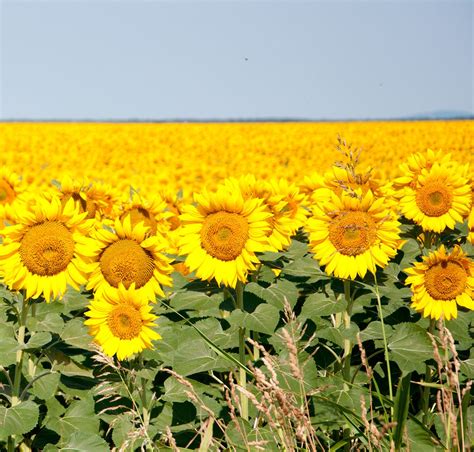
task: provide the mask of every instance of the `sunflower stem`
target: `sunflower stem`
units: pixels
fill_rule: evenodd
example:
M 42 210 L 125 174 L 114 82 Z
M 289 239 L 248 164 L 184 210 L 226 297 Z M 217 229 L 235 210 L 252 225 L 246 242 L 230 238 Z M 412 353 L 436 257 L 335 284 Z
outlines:
M 430 250 L 432 243 L 432 235 L 431 231 L 424 231 L 424 241 L 423 245 L 425 249 L 426 250 Z
M 245 328 L 241 327 L 239 329 L 239 359 L 242 364 L 245 365 L 245 332 L 246 334 Z M 243 298 L 244 290 L 244 284 L 240 281 L 238 281 L 236 287 L 236 302 L 237 308 L 244 312 L 244 302 Z M 242 411 L 241 415 L 244 420 L 248 420 L 248 398 L 244 395 L 241 396 Z M 243 368 L 239 368 L 239 384 L 242 388 L 246 389 L 246 373 Z
M 21 400 L 20 395 L 21 378 L 22 374 L 23 360 L 24 353 L 23 350 L 25 342 L 26 319 L 27 319 L 29 305 L 24 296 L 22 296 L 21 309 L 18 320 L 19 324 L 18 334 L 17 338 L 19 349 L 16 354 L 16 361 L 12 391 L 11 406 L 19 404 Z M 12 451 L 13 452 L 15 447 L 15 442 L 14 437 L 10 435 L 7 441 L 7 446 L 8 452 Z
M 19 349 L 16 354 L 16 361 L 13 385 L 12 392 L 12 406 L 14 406 L 20 402 L 20 388 L 22 372 L 23 360 L 24 353 L 23 350 L 25 342 L 26 322 L 28 312 L 29 304 L 23 297 L 21 310 L 19 318 L 19 323 L 18 336 L 17 338 L 19 346 Z
M 429 386 L 424 386 L 422 392 L 422 408 L 423 416 L 422 421 L 425 426 L 428 426 L 429 416 L 430 418 L 429 406 L 429 402 L 430 390 Z M 431 371 L 431 367 L 426 363 L 425 370 L 425 383 L 431 383 L 433 375 Z M 435 319 L 431 319 L 429 329 L 429 334 L 433 334 L 436 322 Z
M 342 318 L 343 316 L 344 327 L 346 332 L 350 329 L 352 305 L 351 292 L 350 280 L 344 280 L 344 291 L 345 299 L 347 304 L 346 309 L 343 313 Z M 345 338 L 343 342 L 344 351 L 343 358 L 343 377 L 346 382 L 350 382 L 350 366 L 352 345 L 349 338 Z
M 393 402 L 393 397 L 392 380 L 390 364 L 390 358 L 388 348 L 388 344 L 385 330 L 383 314 L 378 284 L 376 274 L 374 274 L 375 288 L 375 292 L 377 300 L 377 304 L 378 314 L 381 322 L 382 332 L 384 347 L 384 352 L 387 369 L 387 374 L 389 389 L 389 397 L 391 402 Z M 393 404 L 390 409 L 391 415 L 393 418 Z
M 351 368 L 350 366 L 351 362 L 351 357 L 352 345 L 350 339 L 346 337 L 343 342 L 343 348 L 344 348 L 342 373 L 344 381 L 344 388 L 347 392 L 349 389 L 349 383 L 351 380 L 350 374 Z M 346 304 L 346 310 L 342 313 L 342 318 L 344 325 L 345 332 L 347 333 L 350 328 L 351 320 L 352 303 L 351 296 L 351 281 L 347 279 L 343 281 L 344 289 L 344 293 Z M 350 450 L 350 442 L 351 430 L 350 426 L 343 429 L 343 438 L 347 441 L 344 448 L 345 452 Z

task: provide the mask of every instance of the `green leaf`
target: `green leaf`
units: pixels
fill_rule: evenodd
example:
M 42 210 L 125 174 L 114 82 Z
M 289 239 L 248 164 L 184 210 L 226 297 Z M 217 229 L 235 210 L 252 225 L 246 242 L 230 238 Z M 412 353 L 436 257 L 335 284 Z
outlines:
M 170 302 L 173 307 L 178 311 L 183 310 L 204 310 L 211 305 L 216 304 L 205 293 L 201 292 L 191 291 L 188 290 L 179 292 L 170 297 Z
M 52 338 L 51 334 L 48 332 L 37 332 L 31 336 L 29 340 L 26 344 L 24 348 L 27 350 L 32 350 L 37 349 L 50 342 Z
M 68 321 L 60 335 L 64 342 L 71 345 L 76 347 L 85 349 L 89 349 L 91 341 L 92 340 L 88 333 L 87 329 L 84 324 L 83 320 L 77 319 L 73 319 Z
M 16 353 L 19 347 L 19 345 L 13 337 L 3 336 L 0 341 L 0 366 L 7 367 L 16 362 Z
M 426 330 L 415 324 L 403 323 L 396 326 L 393 334 L 389 341 L 388 346 L 391 352 L 391 357 L 399 366 L 402 371 L 409 372 L 416 371 L 423 374 L 424 368 L 424 361 L 433 357 L 433 351 L 431 342 L 427 334 Z
M 0 405 L 0 429 L 4 435 L 20 435 L 25 434 L 32 430 L 37 425 L 39 414 L 39 409 L 38 405 L 31 401 L 26 401 L 12 407 L 7 408 Z
M 434 442 L 433 435 L 430 435 L 429 431 L 425 430 L 417 423 L 411 419 L 407 423 L 408 434 L 407 436 L 408 440 L 408 444 L 409 450 L 420 452 L 440 452 L 445 450 Z
M 234 325 L 245 328 L 252 331 L 267 334 L 272 334 L 274 331 L 280 319 L 280 312 L 278 308 L 268 304 L 261 304 L 251 313 L 245 312 L 238 310 L 233 311 L 229 318 L 229 322 Z
M 251 293 L 280 310 L 284 310 L 285 298 L 291 307 L 295 306 L 298 296 L 298 290 L 295 284 L 286 280 L 279 280 L 274 284 L 270 285 L 267 289 L 258 284 L 253 282 L 250 283 L 245 286 L 245 293 Z
M 396 451 L 401 449 L 405 427 L 407 420 L 410 398 L 410 383 L 411 373 L 409 373 L 400 378 L 400 380 L 395 398 L 394 409 L 394 419 L 397 424 L 396 425 L 393 438 Z
M 474 379 L 474 359 L 472 358 L 465 360 L 460 362 L 461 369 L 461 373 L 467 377 L 469 379 Z
M 48 331 L 53 333 L 57 333 L 62 330 L 64 326 L 64 322 L 60 314 L 52 312 L 54 313 L 48 313 L 43 316 L 30 317 L 27 321 L 27 326 L 29 331 Z
M 116 447 L 119 448 L 123 446 L 125 442 L 129 439 L 128 433 L 135 429 L 135 428 L 132 422 L 133 416 L 129 413 L 125 413 L 120 415 L 113 421 L 111 425 L 113 425 L 112 439 Z M 131 444 L 129 450 L 134 450 Z
M 310 278 L 319 279 L 330 279 L 319 267 L 316 260 L 309 256 L 303 258 L 295 260 L 287 265 L 282 269 L 282 274 L 306 279 Z
M 53 418 L 49 420 L 47 426 L 58 433 L 65 441 L 74 433 L 78 431 L 89 434 L 97 434 L 99 427 L 99 418 L 95 415 L 94 408 L 94 402 L 91 396 L 84 399 L 72 402 L 71 404 L 62 417 L 58 418 Z
M 77 452 L 88 452 L 92 451 L 97 452 L 108 452 L 110 449 L 106 441 L 97 435 L 93 435 L 81 431 L 77 431 L 71 435 L 65 445 L 61 448 L 61 452 Z
M 380 321 L 373 321 L 360 333 L 360 337 L 362 342 L 369 340 L 374 340 L 383 339 L 382 324 Z M 392 327 L 389 325 L 385 325 L 384 331 L 385 330 L 386 337 L 390 337 L 392 333 Z
M 30 391 L 31 393 L 40 399 L 47 400 L 55 396 L 59 382 L 60 378 L 60 374 L 55 372 L 43 376 L 34 382 Z
M 304 318 L 311 319 L 320 316 L 325 316 L 341 312 L 345 310 L 346 306 L 345 300 L 341 297 L 337 299 L 333 296 L 329 296 L 321 291 L 310 295 L 306 298 L 300 316 Z

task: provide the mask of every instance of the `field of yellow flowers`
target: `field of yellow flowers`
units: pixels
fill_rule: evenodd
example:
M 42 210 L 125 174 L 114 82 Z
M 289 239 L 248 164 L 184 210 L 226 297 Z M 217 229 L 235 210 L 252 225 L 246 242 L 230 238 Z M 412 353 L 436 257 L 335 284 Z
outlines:
M 267 451 L 405 450 L 420 451 L 467 450 L 474 446 L 472 391 L 474 314 L 474 121 L 407 121 L 401 122 L 176 124 L 128 123 L 0 123 L 0 448 L 10 451 L 258 450 Z

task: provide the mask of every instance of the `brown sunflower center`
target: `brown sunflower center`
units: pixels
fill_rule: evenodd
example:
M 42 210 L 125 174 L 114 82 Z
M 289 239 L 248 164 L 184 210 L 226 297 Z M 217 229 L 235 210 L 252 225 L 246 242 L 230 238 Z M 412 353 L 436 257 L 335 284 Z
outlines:
M 368 250 L 375 240 L 377 230 L 375 222 L 367 212 L 347 211 L 338 214 L 332 221 L 329 226 L 329 239 L 339 253 L 352 256 L 361 254 Z
M 432 266 L 426 271 L 425 278 L 425 286 L 427 291 L 434 300 L 453 300 L 465 290 L 467 281 L 467 272 L 461 264 L 453 261 L 443 261 Z
M 123 239 L 113 243 L 105 249 L 100 259 L 100 265 L 102 273 L 107 282 L 114 287 L 117 287 L 121 281 L 127 289 L 134 282 L 137 289 L 145 285 L 151 279 L 154 269 L 153 259 L 136 241 L 128 239 Z
M 74 254 L 74 242 L 71 232 L 62 223 L 53 221 L 46 221 L 46 222 L 32 226 L 23 236 L 19 250 L 21 260 L 31 273 L 42 276 L 52 276 L 57 274 L 66 269 L 66 268 L 73 258 Z
M 207 216 L 203 223 L 201 234 L 201 244 L 208 254 L 222 261 L 228 261 L 236 259 L 241 253 L 247 241 L 249 228 L 246 218 L 236 213 L 232 213 L 221 211 Z
M 452 194 L 446 185 L 439 181 L 432 181 L 417 190 L 416 195 L 416 202 L 421 211 L 427 216 L 438 217 L 448 212 L 452 205 Z
M 122 221 L 129 214 L 132 226 L 133 226 L 141 222 L 143 222 L 145 226 L 150 228 L 150 232 L 152 235 L 156 234 L 157 228 L 157 222 L 153 215 L 146 209 L 142 207 L 136 207 L 124 213 L 121 217 Z
M 119 304 L 110 312 L 107 319 L 107 323 L 113 335 L 121 339 L 128 340 L 138 337 L 142 328 L 142 319 L 139 311 L 134 306 L 127 304 L 121 305 Z
M 0 204 L 8 204 L 12 202 L 15 198 L 16 197 L 15 192 L 11 186 L 4 180 L 0 180 Z

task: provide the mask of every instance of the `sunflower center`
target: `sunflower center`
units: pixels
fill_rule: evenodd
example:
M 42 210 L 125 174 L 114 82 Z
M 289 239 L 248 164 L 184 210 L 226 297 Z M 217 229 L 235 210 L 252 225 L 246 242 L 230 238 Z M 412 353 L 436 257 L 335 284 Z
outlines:
M 154 269 L 153 259 L 136 241 L 128 239 L 122 239 L 108 246 L 102 254 L 100 261 L 100 265 L 102 273 L 109 284 L 114 287 L 117 287 L 121 281 L 127 289 L 134 282 L 137 289 L 145 285 L 151 279 Z
M 249 228 L 247 220 L 242 216 L 236 213 L 231 213 L 223 211 L 208 215 L 203 223 L 201 234 L 201 243 L 204 249 L 212 256 L 223 261 L 228 261 L 236 259 L 241 253 L 247 241 Z
M 329 239 L 339 253 L 352 256 L 361 254 L 368 250 L 375 240 L 377 229 L 374 221 L 367 212 L 348 211 L 339 213 L 332 221 L 329 226 Z
M 145 226 L 150 228 L 150 232 L 152 235 L 156 234 L 157 228 L 157 222 L 153 215 L 146 209 L 142 207 L 136 207 L 124 213 L 121 217 L 122 221 L 127 215 L 130 215 L 130 219 L 133 226 L 141 222 L 143 222 Z
M 62 223 L 53 221 L 46 221 L 46 222 L 32 226 L 23 236 L 19 250 L 21 260 L 31 273 L 42 276 L 52 276 L 57 274 L 66 269 L 66 268 L 73 258 L 74 254 L 74 241 L 71 233 Z
M 6 181 L 2 180 L 0 180 L 0 204 L 7 204 L 12 202 L 15 198 L 15 192 L 11 186 Z
M 463 266 L 456 262 L 450 261 L 443 261 L 432 266 L 426 271 L 425 278 L 425 286 L 427 291 L 434 300 L 453 300 L 465 290 L 468 276 Z
M 117 305 L 110 313 L 107 319 L 107 323 L 113 335 L 121 339 L 128 340 L 138 337 L 142 328 L 142 319 L 139 311 L 133 306 L 127 304 L 125 305 Z
M 452 205 L 452 194 L 447 187 L 438 181 L 431 181 L 416 191 L 416 202 L 421 211 L 428 216 L 438 217 L 448 212 Z

